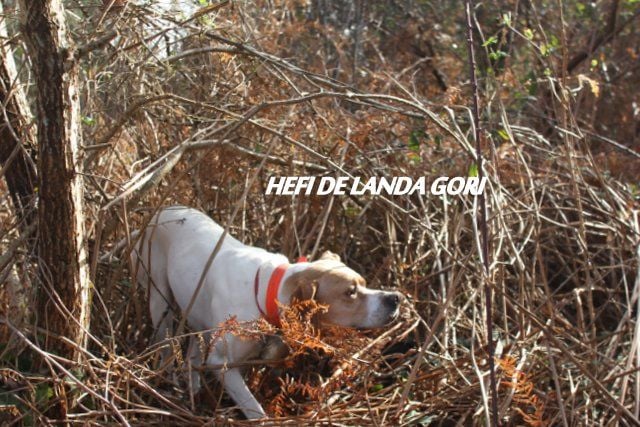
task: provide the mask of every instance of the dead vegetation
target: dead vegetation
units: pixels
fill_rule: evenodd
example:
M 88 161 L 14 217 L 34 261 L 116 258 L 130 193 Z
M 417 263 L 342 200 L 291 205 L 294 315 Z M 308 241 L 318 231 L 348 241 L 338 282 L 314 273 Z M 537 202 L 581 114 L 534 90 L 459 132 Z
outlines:
M 82 103 L 88 242 L 94 296 L 89 344 L 76 361 L 42 350 L 50 332 L 35 327 L 38 280 L 35 231 L 19 220 L 3 187 L 0 214 L 0 423 L 35 425 L 65 421 L 75 424 L 247 425 L 214 381 L 196 397 L 187 395 L 180 352 L 185 336 L 163 342 L 174 351 L 173 372 L 157 367 L 160 346 L 148 347 L 150 329 L 145 295 L 128 277 L 127 244 L 159 207 L 178 202 L 204 210 L 242 241 L 295 257 L 332 250 L 367 279 L 369 286 L 398 288 L 409 298 L 400 321 L 386 330 L 365 333 L 341 329 L 317 330 L 310 319 L 319 306 L 300 304 L 288 309 L 282 333 L 293 352 L 285 361 L 248 366 L 252 389 L 275 419 L 264 424 L 399 425 L 484 425 L 489 414 L 487 344 L 476 201 L 472 196 L 388 197 L 264 196 L 266 178 L 275 175 L 426 176 L 429 183 L 438 176 L 472 175 L 475 159 L 465 54 L 446 46 L 464 42 L 461 10 L 448 11 L 446 6 L 401 6 L 399 2 L 357 2 L 361 14 L 338 3 L 285 1 L 223 2 L 175 14 L 154 6 L 124 1 L 106 10 L 99 1 L 75 2 L 74 13 L 92 18 L 74 25 L 77 40 L 96 40 L 113 29 L 118 35 L 82 58 Z M 637 177 L 624 172 L 638 164 L 629 100 L 634 95 L 616 83 L 626 71 L 637 80 L 630 57 L 638 54 L 630 27 L 639 15 L 630 2 L 621 6 L 616 39 L 599 50 L 570 71 L 562 68 L 585 43 L 578 35 L 565 41 L 554 35 L 558 21 L 540 17 L 540 5 L 503 7 L 514 16 L 496 28 L 490 7 L 479 9 L 483 141 L 487 187 L 490 274 L 499 394 L 499 417 L 504 425 L 637 425 L 640 402 L 638 300 L 640 294 Z M 228 330 L 251 338 L 275 332 L 263 322 L 241 325 L 231 318 L 213 338 Z M 607 54 L 617 55 L 615 75 L 607 81 L 600 66 Z M 11 30 L 16 23 L 10 10 L 5 16 Z M 611 108 L 622 111 L 619 123 L 611 117 Z M 20 37 L 10 41 L 13 50 L 21 47 Z

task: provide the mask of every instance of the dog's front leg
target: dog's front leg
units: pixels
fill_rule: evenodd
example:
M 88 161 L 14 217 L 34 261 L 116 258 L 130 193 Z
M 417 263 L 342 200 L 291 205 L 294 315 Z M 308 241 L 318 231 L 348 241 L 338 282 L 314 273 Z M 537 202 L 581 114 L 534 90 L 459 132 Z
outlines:
M 215 372 L 217 379 L 224 388 L 227 394 L 232 398 L 236 405 L 243 413 L 247 419 L 257 419 L 266 417 L 266 413 L 247 386 L 242 375 L 241 367 L 231 367 L 228 369 L 217 369 Z M 214 366 L 223 366 L 226 364 L 233 364 L 251 359 L 259 354 L 261 347 L 260 342 L 251 340 L 243 340 L 231 334 L 226 334 L 221 340 L 217 341 L 213 349 L 206 357 L 206 364 Z
M 225 390 L 236 403 L 237 405 L 248 419 L 257 419 L 266 417 L 266 413 L 260 404 L 253 395 L 247 386 L 243 378 L 239 368 L 233 368 L 224 372 L 219 371 L 215 374 L 223 385 Z
M 197 394 L 201 387 L 201 375 L 199 369 L 202 365 L 203 359 L 198 338 L 198 336 L 191 336 L 189 342 L 187 356 L 191 365 L 191 368 L 189 372 L 189 383 L 191 394 L 193 395 Z

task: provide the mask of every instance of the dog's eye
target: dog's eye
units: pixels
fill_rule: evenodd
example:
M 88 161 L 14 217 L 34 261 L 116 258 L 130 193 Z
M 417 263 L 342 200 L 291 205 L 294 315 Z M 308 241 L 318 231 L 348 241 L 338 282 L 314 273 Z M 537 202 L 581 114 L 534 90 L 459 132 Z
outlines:
M 352 286 L 346 293 L 348 297 L 354 299 L 356 298 L 358 293 L 357 291 L 357 287 L 356 286 Z

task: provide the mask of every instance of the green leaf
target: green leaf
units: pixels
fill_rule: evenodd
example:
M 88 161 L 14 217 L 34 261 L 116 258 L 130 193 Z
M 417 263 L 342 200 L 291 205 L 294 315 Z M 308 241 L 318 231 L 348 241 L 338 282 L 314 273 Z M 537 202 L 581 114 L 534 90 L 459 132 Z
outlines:
M 416 129 L 411 132 L 409 136 L 408 145 L 409 152 L 407 156 L 411 163 L 421 163 L 420 150 L 421 139 L 426 139 L 428 136 L 425 131 L 420 129 Z
M 471 177 L 478 177 L 478 168 L 476 163 L 472 163 L 470 167 L 469 166 L 468 176 Z
M 413 152 L 412 152 L 408 154 L 409 161 L 414 164 L 417 164 L 421 162 L 421 157 L 417 154 Z
M 527 28 L 524 30 L 524 34 L 525 36 L 528 40 L 532 40 L 534 36 L 534 35 L 533 31 L 529 28 Z
M 443 140 L 442 136 L 440 135 L 436 135 L 435 138 L 435 144 L 437 148 L 441 148 L 441 147 Z
M 48 383 L 44 382 L 36 386 L 36 391 L 35 395 L 36 401 L 41 407 L 45 407 L 48 403 L 50 399 L 54 396 L 54 392 L 52 387 Z
M 345 214 L 347 217 L 354 218 L 358 216 L 360 212 L 361 211 L 357 208 L 352 206 L 349 206 L 345 208 Z
M 71 371 L 75 378 L 82 380 L 86 377 L 84 369 L 80 368 L 72 368 Z M 69 379 L 72 389 L 75 385 L 76 387 L 76 382 Z
M 555 35 L 551 35 L 549 43 L 544 43 L 540 45 L 540 50 L 542 55 L 546 57 L 547 56 L 549 56 L 552 52 L 558 48 L 560 44 L 558 39 Z
M 498 135 L 504 140 L 507 141 L 509 140 L 509 136 L 505 129 L 500 129 L 498 130 L 497 131 Z
M 422 139 L 427 140 L 428 136 L 424 130 L 420 129 L 416 129 L 411 132 L 409 136 L 408 147 L 411 151 L 415 153 L 419 153 L 419 147 Z
M 415 131 L 410 134 L 408 145 L 409 150 L 413 151 L 414 152 L 419 152 L 419 147 L 420 143 Z
M 505 26 L 510 27 L 511 25 L 511 13 L 509 12 L 502 14 L 502 19 Z
M 82 123 L 88 126 L 93 126 L 96 124 L 96 120 L 94 118 L 87 116 L 83 116 L 82 119 Z
M 504 58 L 508 56 L 509 55 L 505 52 L 501 51 L 494 51 L 489 53 L 489 58 L 494 61 L 496 61 L 502 58 Z
M 481 45 L 484 47 L 486 47 L 490 45 L 496 44 L 498 40 L 496 36 L 491 36 Z

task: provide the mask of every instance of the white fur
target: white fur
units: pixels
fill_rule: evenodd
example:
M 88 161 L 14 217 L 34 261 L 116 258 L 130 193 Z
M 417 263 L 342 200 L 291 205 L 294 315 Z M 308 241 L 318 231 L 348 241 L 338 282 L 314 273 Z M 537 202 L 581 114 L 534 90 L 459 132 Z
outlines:
M 223 228 L 199 211 L 181 206 L 175 206 L 163 210 L 153 218 L 136 248 L 132 253 L 132 264 L 138 281 L 149 290 L 150 311 L 155 330 L 153 341 L 158 342 L 172 334 L 172 316 L 168 304 L 172 297 L 183 312 L 188 307 L 207 262 L 223 232 Z M 260 268 L 260 284 L 258 300 L 264 310 L 267 285 L 272 272 L 278 265 L 288 262 L 286 257 L 244 244 L 227 234 L 205 277 L 204 282 L 187 317 L 188 325 L 195 331 L 210 331 L 232 316 L 236 316 L 239 322 L 258 319 L 261 315 L 254 298 L 254 281 L 256 273 Z M 198 345 L 192 342 L 188 348 L 192 366 L 199 366 L 203 363 L 217 365 L 242 361 L 258 355 L 261 348 L 260 343 L 238 339 L 232 335 L 228 334 L 219 340 L 209 354 L 202 356 Z M 217 370 L 215 374 L 226 390 L 248 418 L 265 418 L 265 412 L 246 385 L 238 367 L 225 370 Z M 370 290 L 359 286 L 363 292 L 377 297 L 367 299 L 367 316 L 361 323 L 366 327 L 381 326 L 390 319 L 390 310 L 381 310 L 382 298 L 390 292 Z M 283 278 L 282 283 L 291 275 L 309 268 L 310 262 L 290 265 Z M 292 292 L 281 285 L 278 301 L 286 304 L 290 302 Z M 200 388 L 200 375 L 194 371 L 191 376 L 191 383 L 194 390 Z

